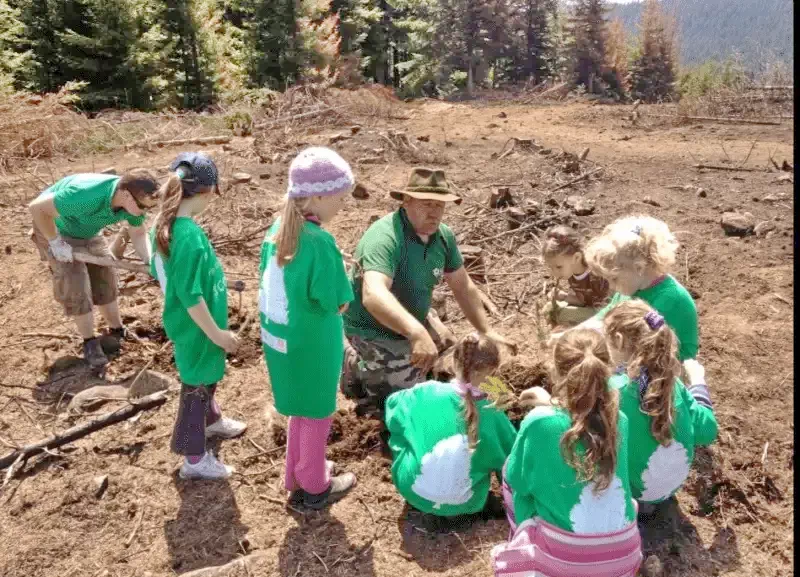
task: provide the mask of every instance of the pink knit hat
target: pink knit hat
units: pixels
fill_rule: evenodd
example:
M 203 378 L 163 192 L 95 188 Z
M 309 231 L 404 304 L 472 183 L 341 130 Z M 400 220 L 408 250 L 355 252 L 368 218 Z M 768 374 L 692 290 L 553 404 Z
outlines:
M 323 196 L 334 195 L 347 192 L 354 187 L 355 181 L 349 164 L 336 152 L 326 147 L 311 147 L 303 150 L 293 160 L 289 169 L 289 180 L 287 194 L 288 198 L 305 198 L 315 196 Z

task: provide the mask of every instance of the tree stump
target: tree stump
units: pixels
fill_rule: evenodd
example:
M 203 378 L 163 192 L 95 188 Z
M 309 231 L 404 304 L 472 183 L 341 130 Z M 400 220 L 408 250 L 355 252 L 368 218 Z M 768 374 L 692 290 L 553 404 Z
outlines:
M 489 200 L 489 206 L 493 209 L 497 209 L 516 206 L 516 203 L 511 194 L 510 187 L 500 187 L 492 191 Z
M 508 229 L 511 230 L 516 230 L 523 224 L 526 219 L 527 215 L 526 211 L 520 208 L 515 207 L 508 210 L 506 214 Z

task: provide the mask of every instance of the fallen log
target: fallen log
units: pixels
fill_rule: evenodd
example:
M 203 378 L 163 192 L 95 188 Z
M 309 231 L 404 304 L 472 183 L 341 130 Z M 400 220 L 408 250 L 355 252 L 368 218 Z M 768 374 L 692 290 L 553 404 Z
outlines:
M 270 127 L 274 125 L 301 119 L 314 117 L 325 113 L 340 110 L 349 107 L 349 105 L 341 105 L 343 106 L 331 107 L 326 107 L 321 109 L 295 115 L 279 118 L 254 125 L 254 129 L 261 129 Z
M 143 146 L 147 147 L 152 146 L 160 147 L 169 146 L 182 146 L 190 144 L 202 145 L 215 144 L 227 144 L 232 140 L 232 136 L 220 135 L 215 136 L 199 137 L 194 138 L 153 141 L 144 141 L 125 146 L 128 148 L 135 146 Z
M 149 275 L 149 268 L 145 265 L 124 260 L 105 257 L 100 257 L 77 251 L 73 251 L 73 260 L 95 265 L 116 268 Z M 245 286 L 243 281 L 239 280 L 237 281 L 227 281 L 228 290 L 243 291 Z
M 745 172 L 764 172 L 764 169 L 751 168 L 747 168 L 739 166 L 725 166 L 715 165 L 699 164 L 695 164 L 693 168 L 699 169 L 703 169 L 724 171 Z
M 717 117 L 695 116 L 689 116 L 665 114 L 660 114 L 648 113 L 648 116 L 666 118 L 671 118 L 677 120 L 690 120 L 716 122 L 725 122 L 745 124 L 778 126 L 782 123 L 761 119 L 748 119 L 732 117 Z
M 19 460 L 26 460 L 31 457 L 44 452 L 70 443 L 111 425 L 124 421 L 140 412 L 160 406 L 166 402 L 166 393 L 159 392 L 131 402 L 127 406 L 88 422 L 23 447 L 12 452 L 0 458 L 0 470 L 7 468 Z

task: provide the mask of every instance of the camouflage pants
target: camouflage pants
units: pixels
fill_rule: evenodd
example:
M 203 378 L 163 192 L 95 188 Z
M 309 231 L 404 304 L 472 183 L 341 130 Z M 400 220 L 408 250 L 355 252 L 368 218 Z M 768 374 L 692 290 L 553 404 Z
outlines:
M 344 359 L 340 387 L 345 397 L 355 400 L 357 404 L 356 412 L 360 415 L 370 415 L 382 417 L 386 398 L 394 392 L 412 387 L 416 384 L 425 380 L 426 376 L 421 370 L 411 365 L 411 348 L 408 340 L 365 340 L 357 336 L 351 336 L 345 347 Z

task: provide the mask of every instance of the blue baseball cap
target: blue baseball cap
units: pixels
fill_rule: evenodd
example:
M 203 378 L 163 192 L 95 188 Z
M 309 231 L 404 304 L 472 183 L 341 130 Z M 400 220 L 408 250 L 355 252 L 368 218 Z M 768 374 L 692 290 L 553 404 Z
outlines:
M 212 186 L 216 188 L 216 191 L 219 195 L 218 178 L 218 170 L 213 160 L 205 154 L 200 152 L 181 152 L 170 165 L 170 171 L 179 173 L 182 183 L 184 196 L 192 196 L 197 193 L 199 188 Z

